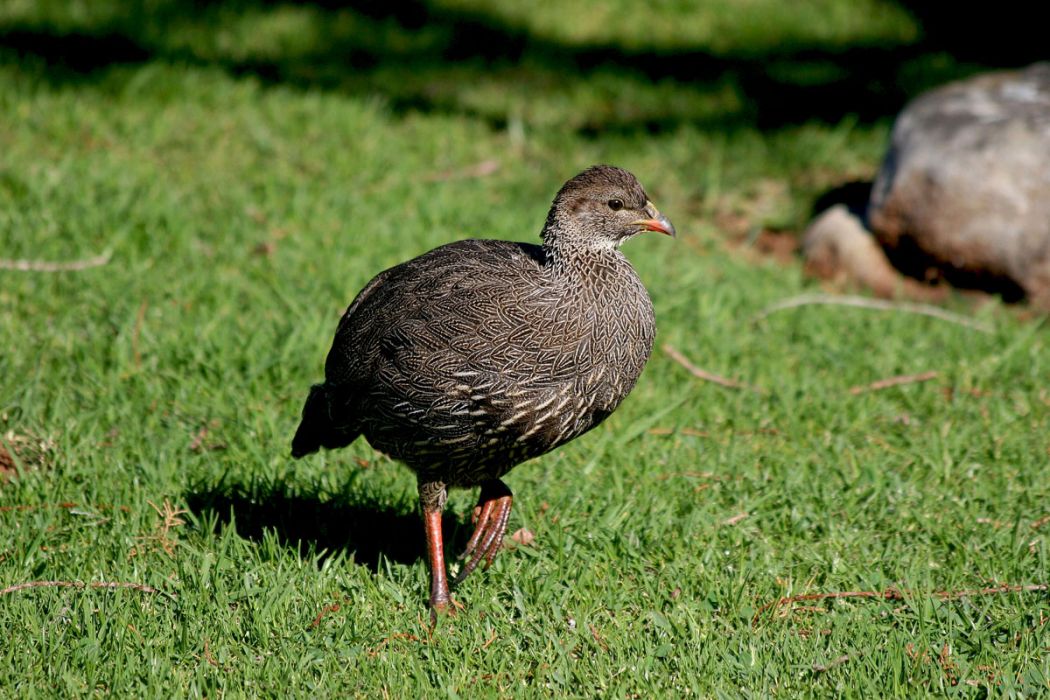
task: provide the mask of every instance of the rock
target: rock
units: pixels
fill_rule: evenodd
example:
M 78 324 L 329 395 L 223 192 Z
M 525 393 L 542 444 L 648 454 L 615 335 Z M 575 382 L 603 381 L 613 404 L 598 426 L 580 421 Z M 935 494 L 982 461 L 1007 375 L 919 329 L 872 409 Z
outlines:
M 941 87 L 915 98 L 899 116 L 893 130 L 891 147 L 876 178 L 867 212 L 867 225 L 895 262 L 910 258 L 920 269 L 930 263 L 943 271 L 948 281 L 986 288 L 1016 285 L 1039 307 L 1050 311 L 1050 63 L 1037 63 L 1021 71 L 990 73 Z
M 871 289 L 875 295 L 885 298 L 905 297 L 915 299 L 936 300 L 944 297 L 946 290 L 942 287 L 930 287 L 902 275 L 890 262 L 885 253 L 858 217 L 851 213 L 845 205 L 840 204 L 832 207 L 821 214 L 808 226 L 803 238 L 803 249 L 808 273 L 838 282 L 847 282 Z

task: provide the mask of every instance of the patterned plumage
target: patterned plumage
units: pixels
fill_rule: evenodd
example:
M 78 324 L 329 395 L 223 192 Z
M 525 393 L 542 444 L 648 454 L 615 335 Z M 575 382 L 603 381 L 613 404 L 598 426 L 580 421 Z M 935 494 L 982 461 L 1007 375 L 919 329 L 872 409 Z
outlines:
M 568 181 L 555 198 L 542 233 L 543 245 L 472 239 L 445 245 L 379 274 L 361 291 L 341 319 L 325 368 L 326 381 L 311 388 L 293 444 L 293 456 L 344 446 L 363 434 L 372 446 L 409 466 L 417 473 L 431 554 L 432 606 L 439 609 L 449 603 L 440 548 L 440 514 L 448 487 L 483 486 L 476 517 L 479 526 L 467 549 L 472 556 L 460 576 L 470 573 L 483 556 L 490 562 L 500 544 L 510 509 L 510 491 L 498 479 L 519 462 L 541 455 L 599 425 L 631 391 L 650 354 L 655 332 L 653 309 L 645 288 L 619 248 L 621 242 L 647 229 L 674 235 L 673 225 L 655 209 L 633 174 L 608 166 L 594 166 Z

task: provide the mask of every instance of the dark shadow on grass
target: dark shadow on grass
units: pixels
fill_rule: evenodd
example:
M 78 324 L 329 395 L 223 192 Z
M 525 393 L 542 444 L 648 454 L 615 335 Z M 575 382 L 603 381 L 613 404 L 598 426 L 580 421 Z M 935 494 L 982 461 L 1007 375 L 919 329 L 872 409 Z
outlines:
M 661 132 L 689 122 L 715 128 L 747 126 L 769 129 L 808 121 L 836 123 L 849 116 L 865 122 L 896 114 L 906 99 L 926 87 L 988 67 L 1016 65 L 1039 58 L 1041 42 L 1025 43 L 1018 35 L 1037 31 L 1024 18 L 1032 9 L 1014 2 L 998 5 L 994 17 L 1010 17 L 1011 33 L 987 32 L 988 13 L 953 9 L 948 14 L 935 3 L 901 2 L 901 6 L 930 25 L 925 36 L 908 43 L 842 45 L 817 40 L 756 47 L 740 45 L 715 54 L 703 49 L 677 46 L 656 35 L 642 49 L 611 43 L 577 44 L 538 34 L 484 9 L 453 8 L 425 0 L 394 0 L 382 4 L 360 0 L 315 0 L 294 5 L 321 17 L 308 45 L 275 45 L 262 54 L 237 53 L 240 44 L 214 38 L 242 16 L 277 15 L 293 6 L 283 0 L 160 0 L 150 3 L 126 2 L 92 24 L 0 23 L 0 54 L 38 62 L 46 79 L 62 82 L 94 79 L 108 67 L 156 60 L 219 67 L 234 75 L 249 75 L 269 84 L 382 95 L 396 112 L 427 111 L 473 115 L 502 128 L 514 117 L 497 105 L 480 110 L 458 91 L 459 85 L 485 79 L 514 89 L 524 79 L 536 93 L 587 81 L 599 73 L 622 83 L 625 100 L 660 100 L 647 92 L 655 83 L 670 82 L 675 93 L 697 97 L 694 102 L 603 110 L 573 119 L 574 128 L 586 135 L 630 131 Z M 703 100 L 725 88 L 739 97 L 739 104 L 712 107 Z M 966 65 L 951 57 L 965 47 Z M 198 45 L 184 38 L 205 37 Z
M 72 74 L 86 74 L 115 65 L 141 64 L 151 59 L 151 51 L 127 36 L 118 33 L 84 34 L 80 33 L 64 34 L 43 31 L 15 30 L 0 33 L 0 45 L 20 55 L 37 57 L 43 60 L 56 71 L 66 71 Z
M 283 546 L 297 549 L 301 557 L 319 555 L 320 562 L 336 553 L 345 553 L 375 573 L 383 559 L 402 564 L 410 564 L 426 556 L 422 522 L 418 513 L 362 501 L 351 503 L 340 498 L 327 500 L 312 494 L 293 493 L 287 485 L 277 484 L 262 489 L 222 484 L 212 487 L 198 487 L 186 495 L 190 510 L 207 522 L 211 513 L 219 527 L 235 527 L 239 536 L 259 542 L 266 532 L 272 532 Z M 443 519 L 446 542 L 446 557 L 460 551 L 469 536 L 469 524 L 461 523 L 452 513 L 446 513 Z
M 873 184 L 871 180 L 856 180 L 844 183 L 829 190 L 818 196 L 811 209 L 810 220 L 831 207 L 841 204 L 845 206 L 853 215 L 865 219 Z

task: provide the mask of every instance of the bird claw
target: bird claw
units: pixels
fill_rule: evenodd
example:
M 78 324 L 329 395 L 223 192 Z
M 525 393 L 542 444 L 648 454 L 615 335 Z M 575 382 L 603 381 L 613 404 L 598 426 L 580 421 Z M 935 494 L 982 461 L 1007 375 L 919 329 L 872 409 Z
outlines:
M 512 506 L 512 495 L 502 482 L 496 481 L 483 486 L 478 505 L 475 509 L 475 530 L 459 558 L 468 560 L 452 582 L 454 587 L 460 583 L 475 570 L 483 558 L 486 568 L 491 565 L 502 543 Z

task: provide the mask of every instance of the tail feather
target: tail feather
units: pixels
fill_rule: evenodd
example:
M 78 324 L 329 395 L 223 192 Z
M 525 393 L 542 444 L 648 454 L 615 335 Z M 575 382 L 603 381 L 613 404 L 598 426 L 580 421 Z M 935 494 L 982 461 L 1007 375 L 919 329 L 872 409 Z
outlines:
M 331 449 L 348 445 L 357 437 L 356 433 L 349 433 L 336 427 L 333 422 L 330 409 L 330 402 L 326 385 L 318 384 L 311 387 L 302 412 L 302 418 L 292 441 L 291 456 L 297 459 L 317 451 L 322 447 Z

